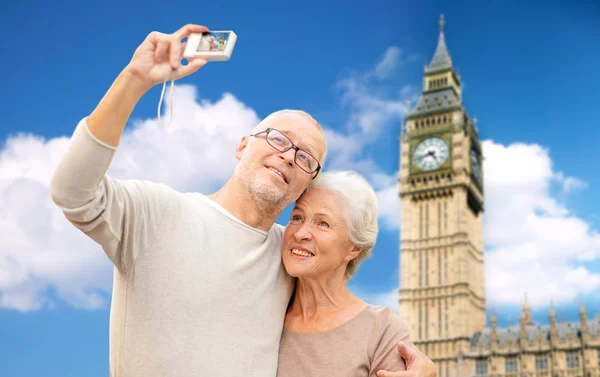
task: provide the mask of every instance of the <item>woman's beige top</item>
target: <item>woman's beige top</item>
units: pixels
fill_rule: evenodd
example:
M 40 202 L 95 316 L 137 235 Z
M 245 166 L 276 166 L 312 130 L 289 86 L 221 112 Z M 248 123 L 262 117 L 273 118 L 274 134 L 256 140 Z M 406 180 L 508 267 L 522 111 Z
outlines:
M 318 376 L 329 377 L 349 377 L 376 376 L 377 370 L 400 371 L 406 370 L 405 363 L 397 351 L 397 344 L 400 340 L 411 344 L 408 327 L 404 319 L 395 314 L 391 309 L 373 305 L 368 305 L 365 309 L 345 323 L 331 330 L 320 332 L 296 332 L 284 327 L 280 347 L 278 370 L 278 377 L 314 377 Z

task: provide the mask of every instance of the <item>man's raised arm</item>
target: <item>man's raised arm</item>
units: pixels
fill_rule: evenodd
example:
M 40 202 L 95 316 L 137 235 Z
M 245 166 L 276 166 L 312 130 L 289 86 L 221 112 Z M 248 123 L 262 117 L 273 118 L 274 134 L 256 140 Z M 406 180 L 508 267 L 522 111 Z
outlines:
M 54 173 L 50 186 L 51 197 L 72 224 L 102 245 L 109 257 L 118 268 L 124 268 L 124 257 L 121 251 L 132 247 L 123 243 L 125 239 L 142 247 L 145 240 L 126 237 L 126 232 L 137 235 L 141 223 L 153 223 L 161 213 L 167 188 L 163 185 L 155 185 L 138 181 L 119 182 L 105 176 L 118 146 L 127 121 L 140 98 L 151 88 L 158 83 L 181 78 L 196 71 L 207 62 L 201 59 L 194 59 L 184 66 L 181 61 L 185 43 L 180 42 L 192 33 L 207 31 L 206 27 L 195 25 L 187 25 L 173 34 L 151 33 L 136 50 L 130 62 L 119 75 L 93 112 L 87 117 L 83 118 L 75 130 L 70 145 Z
M 208 31 L 207 27 L 196 25 L 187 25 L 171 35 L 154 32 L 150 33 L 141 45 L 136 50 L 129 64 L 120 74 L 92 114 L 88 117 L 88 126 L 93 135 L 110 146 L 118 146 L 125 125 L 135 106 L 142 96 L 155 85 L 166 81 L 179 79 L 195 72 L 207 62 L 202 59 L 195 59 L 185 66 L 181 64 L 182 55 L 185 43 L 180 42 L 192 33 Z

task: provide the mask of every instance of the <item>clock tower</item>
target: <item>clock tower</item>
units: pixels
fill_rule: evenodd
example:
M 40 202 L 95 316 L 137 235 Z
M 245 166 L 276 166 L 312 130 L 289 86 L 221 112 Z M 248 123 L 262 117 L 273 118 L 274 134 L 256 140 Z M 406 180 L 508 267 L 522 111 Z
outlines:
M 474 366 L 466 365 L 461 356 L 468 348 L 474 333 L 485 330 L 486 319 L 485 308 L 483 232 L 483 209 L 484 197 L 481 147 L 476 126 L 463 105 L 460 78 L 454 68 L 445 40 L 443 15 L 440 20 L 439 40 L 433 59 L 424 69 L 423 90 L 418 102 L 407 114 L 401 137 L 399 191 L 401 204 L 400 255 L 400 286 L 399 313 L 408 321 L 413 342 L 437 364 L 439 377 L 457 377 L 474 370 Z

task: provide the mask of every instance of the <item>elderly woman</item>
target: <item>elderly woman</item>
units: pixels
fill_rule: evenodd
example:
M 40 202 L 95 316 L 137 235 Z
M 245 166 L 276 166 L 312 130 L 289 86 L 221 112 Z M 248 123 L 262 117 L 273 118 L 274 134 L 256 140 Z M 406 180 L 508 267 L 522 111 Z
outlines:
M 282 257 L 285 268 L 290 275 L 297 278 L 295 291 L 286 314 L 279 353 L 278 377 L 315 376 L 342 377 L 376 376 L 379 370 L 401 371 L 406 369 L 404 361 L 397 352 L 397 341 L 410 342 L 408 328 L 404 320 L 390 309 L 366 303 L 348 290 L 346 283 L 356 271 L 360 263 L 369 256 L 376 240 L 378 230 L 377 219 L 377 197 L 370 185 L 358 174 L 350 172 L 323 173 L 312 182 L 296 203 L 284 234 Z

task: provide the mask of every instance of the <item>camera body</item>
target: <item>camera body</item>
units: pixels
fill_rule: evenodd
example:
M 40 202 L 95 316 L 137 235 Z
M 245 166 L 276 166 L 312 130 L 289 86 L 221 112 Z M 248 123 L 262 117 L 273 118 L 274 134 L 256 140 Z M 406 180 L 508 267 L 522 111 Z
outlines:
M 191 59 L 194 58 L 202 58 L 211 61 L 226 61 L 230 59 L 234 47 L 238 36 L 232 31 L 209 31 L 202 33 L 193 33 L 188 38 L 183 57 Z

